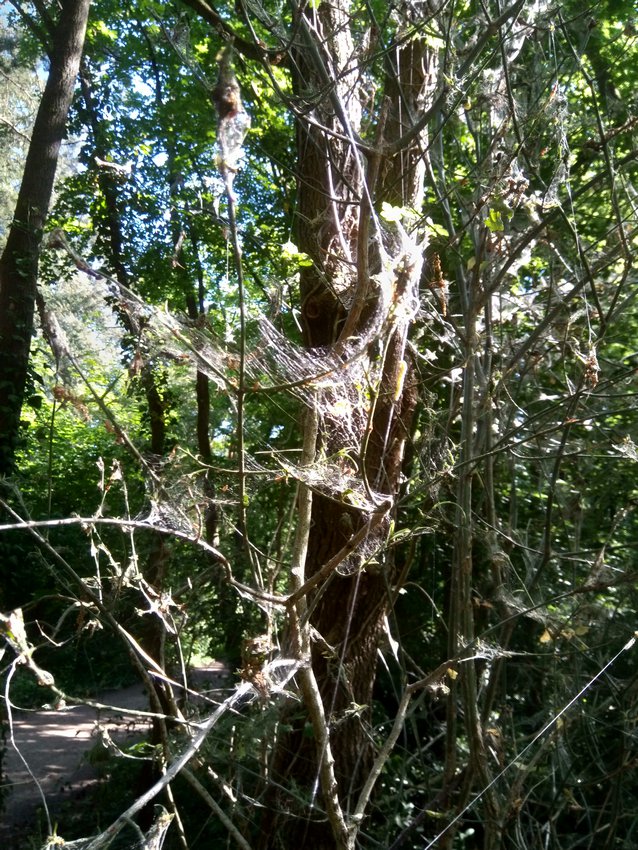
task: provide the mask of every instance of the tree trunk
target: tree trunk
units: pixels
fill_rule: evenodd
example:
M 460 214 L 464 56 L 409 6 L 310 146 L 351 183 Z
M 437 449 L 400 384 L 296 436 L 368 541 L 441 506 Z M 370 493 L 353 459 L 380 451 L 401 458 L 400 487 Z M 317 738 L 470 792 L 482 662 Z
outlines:
M 353 534 L 363 534 L 364 541 L 330 576 L 307 596 L 313 635 L 311 667 L 320 690 L 334 764 L 338 798 L 347 823 L 374 757 L 370 732 L 370 712 L 380 634 L 396 583 L 391 553 L 384 549 L 398 493 L 404 448 L 416 401 L 406 357 L 407 336 L 418 298 L 422 252 L 400 226 L 382 233 L 376 215 L 382 201 L 408 209 L 419 209 L 423 198 L 426 134 L 424 129 L 403 146 L 399 143 L 428 105 L 436 82 L 436 55 L 420 37 L 405 38 L 388 57 L 384 104 L 372 148 L 358 145 L 364 92 L 344 70 L 361 45 L 353 45 L 348 2 L 323 3 L 301 24 L 307 40 L 295 61 L 299 69 L 298 90 L 314 94 L 312 121 L 298 120 L 298 248 L 313 259 L 314 266 L 301 269 L 301 293 L 306 343 L 311 347 L 332 347 L 346 362 L 356 347 L 370 342 L 366 362 L 372 375 L 376 367 L 379 378 L 370 401 L 351 392 L 348 428 L 344 430 L 343 413 L 331 413 L 331 400 L 345 390 L 335 387 L 318 396 L 319 428 L 316 458 L 341 456 L 352 472 L 361 471 L 379 506 L 377 514 L 354 507 L 340 499 L 313 493 L 312 519 L 305 565 L 306 581 L 352 542 Z M 292 730 L 279 738 L 271 776 L 275 783 L 304 792 L 312 807 L 291 812 L 287 795 L 269 802 L 260 846 L 325 850 L 350 846 L 329 818 L 318 816 L 326 801 L 317 785 L 326 748 L 308 736 L 307 721 L 295 719 L 294 710 L 285 722 Z M 378 285 L 373 278 L 381 276 L 391 266 L 390 280 Z
M 0 263 L 0 476 L 7 476 L 14 470 L 20 423 L 20 415 L 27 382 L 30 345 L 33 329 L 39 253 L 43 231 L 52 193 L 59 152 L 72 99 L 84 42 L 90 0 L 65 0 L 54 37 L 49 74 L 34 126 L 13 221 Z

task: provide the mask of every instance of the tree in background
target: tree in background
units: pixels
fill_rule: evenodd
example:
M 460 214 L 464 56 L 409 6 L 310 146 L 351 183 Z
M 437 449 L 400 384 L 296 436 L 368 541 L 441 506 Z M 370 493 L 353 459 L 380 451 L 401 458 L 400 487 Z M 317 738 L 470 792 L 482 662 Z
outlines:
M 3 28 L 0 32 L 0 68 L 2 72 L 0 79 L 0 107 L 2 120 L 0 124 L 0 144 L 2 148 L 2 169 L 0 176 L 3 188 L 1 220 L 3 229 L 0 235 L 4 244 L 15 207 L 20 177 L 22 172 L 31 130 L 42 93 L 42 87 L 33 68 L 28 67 L 19 53 L 20 40 L 17 35 Z
M 55 23 L 48 18 L 42 22 L 51 44 L 49 74 L 34 125 L 13 220 L 0 262 L 0 475 L 6 476 L 13 470 L 21 410 L 27 379 L 29 354 L 33 326 L 40 245 L 52 193 L 60 146 L 64 136 L 84 42 L 89 3 L 68 1 L 62 5 L 59 20 Z
M 141 408 L 141 427 L 123 427 L 123 402 L 84 384 L 90 426 L 103 434 L 103 421 L 127 450 L 135 503 L 120 504 L 120 538 L 105 513 L 124 476 L 119 465 L 103 481 L 100 505 L 77 504 L 97 555 L 77 573 L 36 527 L 38 543 L 93 619 L 124 641 L 142 675 L 162 684 L 185 677 L 184 646 L 190 636 L 242 657 L 239 685 L 190 732 L 179 706 L 163 700 L 159 780 L 89 846 L 102 847 L 161 792 L 174 820 L 166 840 L 195 846 L 203 809 L 211 814 L 211 841 L 227 833 L 239 847 L 287 848 L 564 846 L 597 838 L 611 847 L 637 809 L 631 738 L 634 499 L 634 313 L 632 257 L 636 236 L 633 92 L 635 39 L 623 6 L 601 6 L 600 14 L 520 0 L 510 5 L 332 3 L 140 3 L 126 14 L 107 1 L 96 4 L 72 127 L 85 140 L 81 169 L 60 186 L 47 270 L 70 264 L 106 279 L 108 300 L 121 326 L 131 396 Z M 141 639 L 122 596 L 138 600 L 153 641 Z

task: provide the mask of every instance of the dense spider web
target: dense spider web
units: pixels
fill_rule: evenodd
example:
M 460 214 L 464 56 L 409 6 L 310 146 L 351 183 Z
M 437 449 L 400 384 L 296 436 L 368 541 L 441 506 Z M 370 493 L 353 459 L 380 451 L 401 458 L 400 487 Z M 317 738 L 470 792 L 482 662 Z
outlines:
M 246 469 L 252 473 L 268 477 L 284 476 L 304 483 L 314 490 L 369 515 L 388 497 L 370 488 L 358 468 L 371 409 L 381 389 L 385 344 L 397 327 L 410 324 L 419 309 L 417 289 L 421 271 L 422 248 L 401 229 L 397 255 L 394 259 L 386 258 L 385 267 L 372 281 L 377 305 L 362 332 L 348 339 L 339 347 L 306 348 L 291 341 L 263 313 L 253 316 L 258 339 L 243 355 L 243 395 L 289 393 L 303 405 L 316 411 L 320 426 L 330 429 L 330 446 L 339 446 L 339 452 L 319 452 L 313 463 L 303 466 L 276 451 L 271 451 L 269 467 L 252 456 L 245 459 Z M 216 337 L 212 331 L 165 309 L 150 306 L 129 290 L 112 280 L 108 283 L 112 294 L 134 323 L 143 326 L 149 348 L 179 362 L 188 363 L 207 376 L 227 396 L 235 409 L 238 403 L 240 345 L 230 346 Z M 411 283 L 401 296 L 396 296 L 395 280 L 408 269 Z

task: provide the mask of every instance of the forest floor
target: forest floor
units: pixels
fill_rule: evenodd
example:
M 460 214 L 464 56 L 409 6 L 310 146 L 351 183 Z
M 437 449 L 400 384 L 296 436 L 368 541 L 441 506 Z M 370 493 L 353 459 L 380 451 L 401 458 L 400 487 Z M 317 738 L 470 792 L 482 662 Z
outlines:
M 148 710 L 148 698 L 141 684 L 122 689 L 101 692 L 94 700 L 110 707 L 101 710 L 85 705 L 72 706 L 59 710 L 15 710 L 7 730 L 3 785 L 4 807 L 0 812 L 0 849 L 7 850 L 38 847 L 44 844 L 49 833 L 44 799 L 52 825 L 58 824 L 58 834 L 64 837 L 64 820 L 77 815 L 83 801 L 87 801 L 105 778 L 105 768 L 109 761 L 109 751 L 99 742 L 98 727 L 107 733 L 118 748 L 125 748 L 143 739 L 149 725 L 144 719 L 127 713 L 131 710 Z M 228 672 L 222 664 L 216 663 L 194 671 L 199 691 L 220 687 Z

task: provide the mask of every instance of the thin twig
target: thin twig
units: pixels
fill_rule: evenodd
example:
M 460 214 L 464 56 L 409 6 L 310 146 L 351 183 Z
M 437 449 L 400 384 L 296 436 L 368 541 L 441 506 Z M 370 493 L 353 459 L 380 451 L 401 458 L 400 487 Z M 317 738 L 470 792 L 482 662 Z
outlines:
M 390 501 L 386 501 L 370 517 L 366 523 L 354 534 L 350 538 L 342 548 L 299 588 L 286 599 L 286 606 L 290 607 L 313 588 L 328 578 L 358 545 L 366 539 L 379 524 L 383 521 L 391 507 Z
M 183 753 L 170 764 L 161 778 L 147 791 L 142 795 L 108 827 L 87 845 L 86 850 L 100 850 L 108 846 L 131 818 L 135 815 L 156 797 L 183 769 L 202 747 L 208 735 L 223 715 L 232 708 L 254 689 L 249 682 L 243 682 L 232 695 L 219 706 L 201 725 L 200 730 Z
M 241 834 L 236 826 L 207 790 L 188 767 L 183 767 L 181 771 L 181 775 L 195 790 L 204 801 L 210 808 L 242 850 L 251 850 L 251 846 Z

